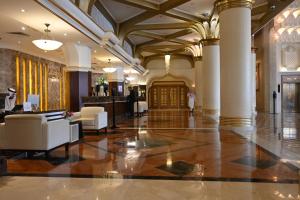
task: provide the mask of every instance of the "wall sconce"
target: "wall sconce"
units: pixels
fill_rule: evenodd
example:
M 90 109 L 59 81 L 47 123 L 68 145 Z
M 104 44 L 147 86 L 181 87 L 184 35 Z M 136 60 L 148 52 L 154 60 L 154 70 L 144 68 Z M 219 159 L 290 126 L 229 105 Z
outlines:
M 283 72 L 287 72 L 288 71 L 286 67 L 281 67 L 280 71 Z

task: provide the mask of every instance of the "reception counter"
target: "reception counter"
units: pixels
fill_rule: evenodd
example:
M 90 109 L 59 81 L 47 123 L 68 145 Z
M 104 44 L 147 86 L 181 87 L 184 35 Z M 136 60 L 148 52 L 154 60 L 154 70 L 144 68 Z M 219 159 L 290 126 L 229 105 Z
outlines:
M 86 107 L 90 107 L 95 106 L 104 107 L 105 110 L 108 114 L 108 121 L 110 126 L 112 124 L 113 104 L 113 97 L 109 96 L 101 97 L 96 96 L 92 96 L 90 97 L 82 97 L 82 101 L 84 106 Z M 129 112 L 128 105 L 126 98 L 127 97 L 117 96 L 115 98 L 115 107 L 116 121 L 117 123 L 121 120 L 125 118 L 127 113 Z

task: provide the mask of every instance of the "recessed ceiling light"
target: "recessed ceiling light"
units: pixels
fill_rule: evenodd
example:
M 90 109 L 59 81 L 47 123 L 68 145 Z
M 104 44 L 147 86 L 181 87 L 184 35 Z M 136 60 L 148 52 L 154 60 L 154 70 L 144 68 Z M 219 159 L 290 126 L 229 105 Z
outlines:
M 22 26 L 21 28 L 24 32 L 26 29 L 26 27 Z
M 21 41 L 18 41 L 18 44 L 21 44 Z
M 67 36 L 67 33 L 62 34 L 65 36 Z
M 95 53 L 98 51 L 94 50 L 94 54 Z
M 25 9 L 21 9 L 21 12 L 24 13 L 25 11 Z

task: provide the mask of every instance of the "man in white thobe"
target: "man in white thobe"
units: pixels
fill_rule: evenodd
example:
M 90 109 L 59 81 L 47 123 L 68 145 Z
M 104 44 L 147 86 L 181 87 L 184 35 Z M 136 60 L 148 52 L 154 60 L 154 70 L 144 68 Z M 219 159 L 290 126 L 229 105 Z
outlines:
M 190 110 L 190 112 L 193 112 L 194 108 L 195 98 L 195 94 L 191 92 L 188 92 L 187 97 L 188 95 L 188 106 Z
M 16 98 L 16 93 L 15 89 L 11 88 L 8 88 L 8 96 L 6 96 L 5 101 L 5 112 L 9 112 L 13 110 L 15 106 Z

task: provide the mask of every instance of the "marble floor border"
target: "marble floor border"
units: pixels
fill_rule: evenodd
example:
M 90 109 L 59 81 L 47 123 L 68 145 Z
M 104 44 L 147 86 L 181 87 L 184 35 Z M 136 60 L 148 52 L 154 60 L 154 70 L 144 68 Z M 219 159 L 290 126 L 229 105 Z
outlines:
M 133 179 L 154 180 L 161 180 L 194 181 L 212 181 L 217 182 L 215 181 L 222 182 L 246 182 L 251 183 L 249 182 L 258 183 L 266 183 L 283 184 L 281 183 L 290 184 L 299 184 L 300 180 L 284 179 L 279 179 L 275 181 L 268 179 L 246 178 L 239 178 L 217 177 L 205 177 L 175 176 L 149 176 L 127 175 L 120 175 L 116 174 L 110 175 L 111 174 L 105 175 L 100 175 L 78 174 L 55 174 L 33 173 L 7 173 L 2 176 L 11 176 L 32 177 L 44 177 L 65 178 L 69 177 L 72 178 L 85 178 L 118 179 Z

